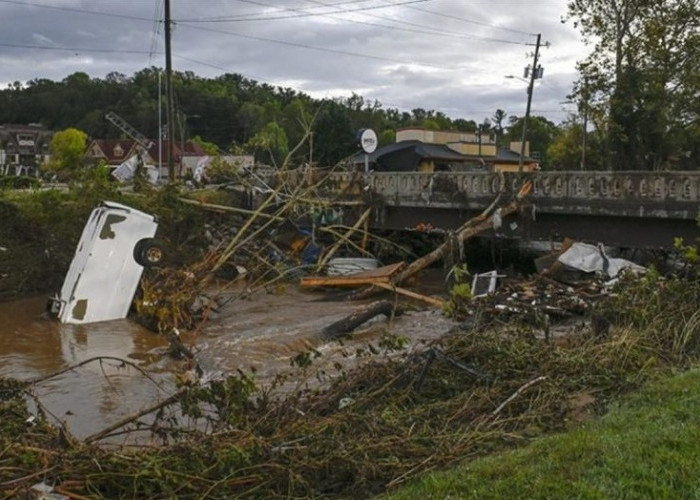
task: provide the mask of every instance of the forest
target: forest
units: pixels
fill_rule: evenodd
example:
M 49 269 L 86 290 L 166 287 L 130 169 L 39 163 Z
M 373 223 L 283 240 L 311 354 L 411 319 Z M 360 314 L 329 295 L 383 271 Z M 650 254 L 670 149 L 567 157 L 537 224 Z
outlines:
M 509 129 L 513 129 L 513 141 L 519 134 L 518 127 L 504 127 L 505 111 L 495 110 L 492 118 L 484 118 L 480 124 L 473 120 L 453 119 L 438 111 L 416 108 L 409 113 L 383 107 L 379 102 L 366 100 L 357 94 L 347 98 L 316 100 L 301 92 L 254 81 L 235 74 L 225 74 L 215 78 L 202 78 L 190 72 L 174 72 L 173 79 L 175 102 L 175 141 L 197 137 L 216 146 L 220 151 L 258 153 L 266 163 L 278 163 L 301 139 L 308 127 L 313 133 L 313 154 L 308 147 L 302 149 L 293 163 L 298 164 L 310 162 L 322 166 L 334 164 L 357 151 L 356 134 L 358 129 L 371 128 L 378 133 L 382 145 L 394 142 L 395 130 L 402 127 L 417 126 L 438 130 L 478 131 L 499 136 L 504 141 L 509 140 Z M 44 79 L 30 81 L 25 86 L 18 82 L 0 92 L 0 123 L 39 123 L 55 131 L 71 127 L 84 131 L 91 138 L 117 139 L 122 132 L 103 117 L 113 110 L 149 138 L 158 138 L 159 106 L 163 106 L 161 123 L 165 122 L 165 98 L 159 99 L 163 74 L 157 67 L 142 69 L 131 77 L 116 73 L 109 74 L 104 79 L 91 77 L 84 73 L 75 73 L 58 82 Z M 553 123 L 537 118 L 543 125 L 530 127 L 541 149 L 551 142 L 557 129 Z

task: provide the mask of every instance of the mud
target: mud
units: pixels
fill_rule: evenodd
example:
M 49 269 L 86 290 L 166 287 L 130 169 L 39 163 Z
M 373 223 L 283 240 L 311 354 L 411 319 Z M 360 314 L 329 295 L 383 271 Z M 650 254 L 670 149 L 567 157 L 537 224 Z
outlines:
M 175 390 L 176 375 L 186 369 L 182 361 L 174 361 L 168 357 L 166 340 L 127 319 L 84 325 L 64 325 L 48 319 L 43 315 L 45 296 L 0 304 L 0 376 L 28 380 L 47 375 L 96 357 L 105 356 L 127 360 L 137 365 L 139 369 L 111 360 L 89 363 L 36 386 L 35 393 L 43 407 L 79 437 L 87 436 L 166 397 Z M 206 377 L 218 377 L 240 370 L 254 375 L 259 387 L 267 386 L 278 374 L 291 373 L 296 377 L 292 384 L 303 384 L 331 379 L 341 367 L 349 368 L 367 359 L 368 344 L 376 345 L 383 335 L 390 334 L 405 338 L 407 350 L 420 349 L 425 343 L 437 338 L 452 327 L 453 323 L 438 310 L 420 305 L 397 318 L 376 317 L 343 341 L 330 341 L 320 333 L 323 327 L 351 313 L 363 303 L 327 299 L 326 294 L 301 290 L 293 285 L 277 293 L 260 292 L 246 299 L 239 299 L 241 290 L 229 291 L 229 300 L 198 336 L 184 333 L 182 339 L 193 348 Z M 291 360 L 298 355 L 313 351 L 313 364 L 305 370 L 292 366 Z

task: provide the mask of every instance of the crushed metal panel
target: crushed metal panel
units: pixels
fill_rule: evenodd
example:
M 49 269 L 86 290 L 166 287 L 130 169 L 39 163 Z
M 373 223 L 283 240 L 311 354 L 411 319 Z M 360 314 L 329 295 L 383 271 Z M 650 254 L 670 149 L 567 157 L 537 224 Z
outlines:
M 609 278 L 614 278 L 624 269 L 630 269 L 637 272 L 645 272 L 646 268 L 625 259 L 619 258 L 614 258 L 607 255 L 605 248 L 602 244 L 594 245 L 576 242 L 570 248 L 559 256 L 558 261 L 570 268 L 587 273 L 592 273 L 597 272 L 606 274 Z

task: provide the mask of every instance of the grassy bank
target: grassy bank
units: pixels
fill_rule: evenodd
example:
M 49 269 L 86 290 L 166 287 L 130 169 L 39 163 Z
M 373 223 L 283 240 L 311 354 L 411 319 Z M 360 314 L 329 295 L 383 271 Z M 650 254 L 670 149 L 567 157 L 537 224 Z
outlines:
M 422 498 L 634 498 L 698 498 L 700 494 L 697 471 L 700 466 L 700 371 L 695 370 L 656 380 L 625 400 L 602 419 L 588 423 L 570 432 L 537 440 L 527 447 L 464 463 L 448 471 L 433 473 L 387 497 L 392 500 Z

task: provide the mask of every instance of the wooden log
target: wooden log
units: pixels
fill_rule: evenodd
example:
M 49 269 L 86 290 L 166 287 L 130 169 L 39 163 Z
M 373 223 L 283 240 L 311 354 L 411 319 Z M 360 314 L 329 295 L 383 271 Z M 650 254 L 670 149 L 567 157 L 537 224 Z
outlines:
M 405 266 L 405 262 L 399 262 L 393 264 L 348 275 L 332 276 L 313 276 L 300 278 L 300 286 L 304 287 L 325 286 L 352 286 L 371 285 L 379 283 L 390 283 L 393 276 Z
M 396 286 L 391 284 L 380 282 L 374 283 L 374 285 L 414 299 L 421 301 L 440 308 L 445 306 L 445 301 L 441 299 L 436 298 L 410 291 Z
M 496 212 L 501 219 L 518 211 L 523 198 L 527 196 L 532 188 L 532 183 L 528 182 L 523 186 L 515 199 L 501 208 L 495 209 L 503 191 L 495 198 L 492 204 L 479 215 L 471 219 L 459 228 L 457 232 L 457 238 L 461 241 L 465 241 L 493 227 L 494 216 Z M 417 259 L 404 268 L 392 282 L 397 285 L 413 275 L 445 257 L 451 248 L 451 242 L 445 242 L 426 255 Z M 382 288 L 374 286 L 360 291 L 352 296 L 351 299 L 363 299 L 373 295 Z
M 370 319 L 380 314 L 383 314 L 388 317 L 392 315 L 399 315 L 402 311 L 396 307 L 394 303 L 390 301 L 376 301 L 355 311 L 350 315 L 325 327 L 322 332 L 325 336 L 332 337 L 338 337 L 349 333 Z

